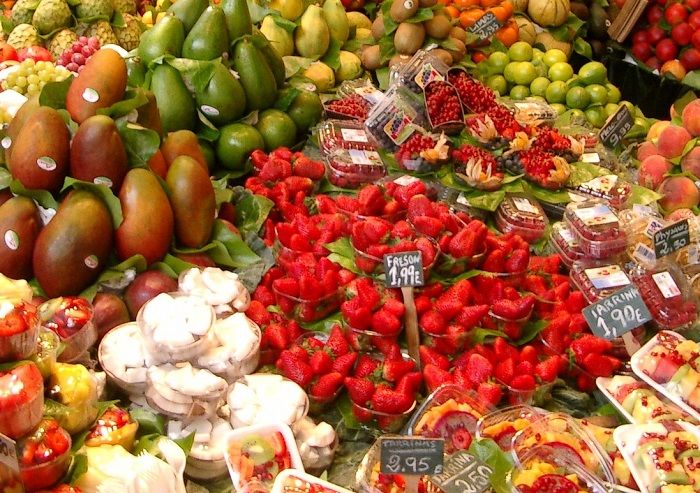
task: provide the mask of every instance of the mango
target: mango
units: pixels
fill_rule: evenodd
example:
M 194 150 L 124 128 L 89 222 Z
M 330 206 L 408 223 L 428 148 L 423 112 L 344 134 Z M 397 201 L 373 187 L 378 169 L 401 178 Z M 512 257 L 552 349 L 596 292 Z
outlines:
M 228 51 L 229 45 L 228 34 L 225 15 L 219 6 L 209 6 L 202 14 L 190 31 L 184 41 L 182 51 L 182 57 L 197 60 L 212 60 L 219 57 L 224 53 Z
M 291 56 L 294 52 L 294 41 L 292 36 L 288 31 L 277 24 L 272 15 L 269 15 L 264 18 L 259 31 L 265 36 L 272 46 L 275 51 L 281 56 Z
M 89 58 L 79 76 L 73 80 L 68 90 L 66 98 L 66 108 L 74 121 L 80 124 L 91 116 L 95 115 L 98 109 L 106 108 L 123 99 L 127 83 L 127 68 L 124 59 L 115 51 L 107 49 L 98 51 Z
M 211 235 L 215 218 L 216 204 L 214 190 L 208 174 L 203 168 L 200 163 L 188 156 L 180 156 L 174 160 L 169 169 L 166 180 L 170 193 L 170 201 L 174 214 L 175 236 L 180 247 L 198 248 L 207 243 Z
M 94 282 L 105 267 L 113 245 L 113 224 L 107 207 L 97 196 L 86 190 L 74 190 L 68 194 L 59 207 L 55 216 L 39 233 L 33 253 L 33 266 L 35 275 L 39 283 L 49 298 L 77 294 Z
M 239 119 L 243 115 L 246 105 L 246 96 L 241 84 L 225 66 L 216 62 L 213 66 L 214 73 L 205 88 L 195 91 L 195 100 L 200 111 L 213 123 L 218 127 Z
M 241 83 L 246 95 L 246 110 L 251 111 L 269 108 L 273 105 L 277 95 L 277 83 L 274 74 L 264 56 L 250 39 L 244 38 L 236 42 L 233 52 L 233 65 L 240 78 Z
M 162 129 L 164 133 L 182 129 L 194 129 L 197 119 L 195 103 L 185 84 L 179 71 L 166 63 L 154 67 L 151 82 L 151 89 L 155 96 L 159 112 Z
M 25 188 L 32 189 L 43 189 L 51 191 L 58 191 L 62 184 L 68 172 L 69 158 L 70 133 L 59 113 L 51 107 L 40 107 L 33 112 L 21 129 L 12 147 L 12 151 L 8 164 L 12 176 L 20 181 Z
M 284 86 L 286 78 L 286 71 L 283 59 L 275 50 L 270 42 L 261 32 L 258 31 L 253 34 L 255 44 L 270 68 L 273 74 L 278 89 L 280 89 Z
M 30 279 L 32 275 L 32 256 L 35 243 L 42 225 L 36 205 L 30 198 L 18 196 L 8 200 L 0 206 L 0 272 L 11 279 Z
M 185 29 L 182 21 L 175 14 L 167 14 L 150 29 L 144 32 L 141 36 L 138 51 L 139 56 L 146 65 L 150 64 L 152 61 L 164 55 L 172 55 L 176 57 L 180 57 L 185 36 Z
M 173 212 L 166 194 L 156 176 L 153 172 L 142 168 L 134 168 L 128 172 L 119 192 L 119 197 L 122 207 L 123 221 L 115 233 L 115 244 L 118 258 L 124 260 L 136 254 L 142 254 L 150 265 L 162 259 L 168 251 L 172 240 L 174 225 Z
M 207 162 L 199 144 L 198 138 L 192 131 L 186 130 L 177 131 L 169 133 L 162 143 L 160 150 L 164 159 L 166 164 L 166 168 L 170 168 L 175 159 L 180 156 L 189 156 L 201 165 L 205 171 L 208 171 Z
M 128 170 L 128 160 L 126 151 L 115 123 L 110 117 L 103 115 L 95 115 L 84 121 L 79 127 L 71 143 L 70 158 L 70 175 L 77 179 L 106 185 L 114 191 L 118 191 Z
M 148 161 L 148 168 L 159 177 L 164 180 L 165 180 L 167 173 L 167 164 L 160 149 L 158 149 L 154 154 Z
M 139 92 L 145 95 L 148 101 L 146 104 L 137 109 L 138 116 L 137 117 L 137 124 L 155 131 L 159 134 L 162 134 L 162 125 L 155 95 L 152 91 L 140 88 L 135 88 L 134 91 Z
M 340 0 L 326 0 L 323 4 L 323 16 L 328 26 L 331 38 L 337 41 L 341 46 L 348 40 L 350 27 L 346 12 Z
M 29 117 L 40 107 L 38 96 L 33 96 L 26 101 L 19 109 L 10 122 L 5 133 L 7 141 L 3 142 L 3 148 L 5 148 L 5 156 L 6 162 L 9 160 L 12 148 L 12 146 L 20 131 Z
M 188 33 L 193 27 L 208 5 L 208 0 L 179 0 L 173 3 L 168 9 L 168 13 L 171 13 L 183 23 L 184 32 Z

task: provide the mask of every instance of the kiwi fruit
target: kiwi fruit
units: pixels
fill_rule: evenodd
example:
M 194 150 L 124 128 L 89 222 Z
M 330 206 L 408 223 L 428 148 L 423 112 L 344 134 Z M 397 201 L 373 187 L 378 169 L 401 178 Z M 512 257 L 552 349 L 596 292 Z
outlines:
M 400 23 L 414 16 L 418 9 L 419 5 L 417 0 L 393 0 L 390 9 L 390 16 L 393 21 L 397 23 Z
M 262 436 L 251 434 L 242 440 L 240 447 L 241 447 L 241 453 L 248 455 L 255 465 L 259 465 L 264 464 L 274 459 L 275 455 L 274 451 L 267 440 L 265 440 Z
M 430 51 L 430 53 L 439 59 L 444 63 L 450 67 L 453 63 L 453 59 L 451 54 L 446 50 L 441 48 L 437 48 Z
M 383 20 L 383 16 L 380 12 L 377 16 L 372 24 L 371 31 L 372 35 L 375 40 L 379 40 L 383 36 L 385 32 L 385 28 Z
M 409 56 L 396 54 L 389 61 L 388 66 L 390 69 L 397 65 L 399 65 L 407 62 L 412 58 Z
M 449 32 L 449 37 L 457 39 L 463 42 L 464 43 L 466 43 L 466 31 L 462 28 L 458 26 L 456 26 L 451 28 Z
M 403 22 L 398 27 L 394 36 L 394 45 L 398 54 L 407 55 L 413 55 L 422 47 L 425 39 L 425 29 L 422 24 Z
M 455 50 L 447 50 L 452 56 L 454 64 L 463 59 L 466 53 L 466 47 L 464 43 L 460 40 L 456 38 L 449 38 L 450 42 L 451 40 L 455 46 Z
M 444 15 L 438 14 L 423 23 L 427 35 L 437 39 L 445 39 L 448 35 L 452 27 L 450 22 L 448 18 Z
M 363 68 L 367 70 L 375 70 L 380 67 L 381 63 L 381 54 L 379 45 L 364 45 L 362 48 L 361 56 L 360 56 Z

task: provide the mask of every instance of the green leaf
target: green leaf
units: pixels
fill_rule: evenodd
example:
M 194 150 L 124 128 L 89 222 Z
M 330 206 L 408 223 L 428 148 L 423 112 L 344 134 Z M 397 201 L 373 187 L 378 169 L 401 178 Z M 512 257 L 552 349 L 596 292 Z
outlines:
M 389 78 L 390 72 L 388 67 L 383 67 L 376 70 L 375 72 L 378 82 L 380 90 L 387 90 L 389 86 Z
M 543 320 L 536 321 L 529 321 L 524 327 L 522 331 L 521 337 L 515 344 L 519 346 L 526 344 L 535 339 L 535 338 L 543 329 L 547 327 L 549 321 Z
M 214 226 L 212 238 L 223 243 L 230 256 L 232 264 L 231 266 L 237 268 L 246 267 L 260 260 L 259 256 L 251 250 L 249 246 L 244 241 L 241 236 L 234 233 L 220 220 L 216 220 Z
M 220 132 L 216 126 L 197 108 L 197 113 L 200 124 L 197 130 L 197 136 L 201 139 L 211 143 L 216 142 L 220 136 Z
M 361 428 L 361 426 L 359 422 L 354 415 L 352 408 L 352 404 L 347 393 L 343 393 L 340 397 L 336 402 L 336 406 L 342 417 L 345 427 L 352 430 L 357 430 Z
M 632 183 L 631 188 L 632 188 L 629 200 L 629 203 L 635 204 L 646 205 L 650 204 L 657 201 L 663 197 L 654 191 L 638 185 Z
M 236 217 L 235 225 L 243 235 L 248 232 L 258 233 L 275 203 L 263 196 L 255 195 L 241 187 L 236 187 L 234 190 L 234 202 L 236 205 L 235 213 Z
M 335 39 L 331 39 L 328 49 L 325 54 L 320 60 L 327 65 L 335 71 L 339 69 L 341 65 L 340 60 L 340 56 L 341 44 Z
M 406 22 L 413 23 L 418 23 L 434 18 L 434 13 L 432 7 L 424 7 L 426 8 L 421 8 L 410 18 L 406 20 Z
M 24 187 L 19 180 L 12 180 L 10 183 L 10 189 L 14 195 L 18 195 L 28 197 L 34 200 L 43 207 L 49 209 L 58 209 L 58 204 L 51 194 L 51 193 L 45 190 L 29 190 Z
M 592 163 L 577 162 L 570 165 L 571 173 L 568 181 L 567 182 L 567 187 L 574 188 L 579 186 L 598 177 L 610 174 L 610 170 L 607 169 Z
M 589 59 L 593 59 L 593 53 L 591 45 L 583 38 L 579 36 L 574 40 L 573 47 L 575 52 Z
M 448 50 L 458 50 L 458 49 L 455 43 L 453 42 L 451 37 L 447 37 L 447 38 L 443 40 L 439 40 L 437 44 L 442 48 Z
M 378 43 L 380 48 L 380 64 L 383 64 L 392 58 L 396 54 L 394 42 L 392 36 L 386 35 L 379 39 Z
M 288 20 L 280 15 L 280 14 L 274 11 L 271 15 L 276 24 L 286 30 L 288 33 L 293 34 L 297 26 L 295 22 Z
M 502 337 L 508 340 L 508 336 L 504 332 L 500 331 L 475 327 L 469 331 L 470 340 L 471 340 L 473 344 L 483 344 L 487 337 Z
M 173 440 L 178 446 L 182 449 L 186 456 L 189 455 L 191 449 L 194 443 L 195 434 L 193 431 L 191 434 L 184 438 Z
M 81 296 L 92 301 L 101 286 L 108 283 L 117 285 L 117 288 L 121 288 L 125 278 L 126 271 L 132 269 L 137 273 L 145 271 L 147 267 L 146 259 L 141 255 L 135 255 L 116 265 L 109 267 L 102 272 L 95 283 L 81 292 Z
M 338 325 L 342 323 L 342 316 L 340 312 L 335 312 L 325 318 L 312 323 L 306 324 L 302 323 L 301 325 L 307 330 L 312 331 L 328 333 L 334 325 Z
M 68 471 L 64 477 L 61 482 L 71 484 L 69 485 L 74 485 L 80 477 L 87 473 L 88 467 L 88 459 L 86 454 L 82 453 L 73 455 Z
M 343 49 L 354 53 L 360 50 L 362 46 L 369 45 L 374 45 L 374 40 L 370 35 L 369 37 L 359 38 L 354 38 L 349 40 L 343 45 Z
M 136 124 L 123 121 L 117 121 L 117 128 L 124 144 L 127 154 L 130 167 L 139 167 L 148 168 L 148 162 L 160 147 L 160 136 L 155 131 Z
M 180 259 L 170 254 L 166 254 L 162 262 L 166 265 L 175 273 L 176 278 L 181 272 L 193 268 L 198 267 L 195 265 Z
M 134 446 L 134 455 L 139 455 L 143 452 L 151 453 L 153 455 L 157 455 L 158 450 L 157 447 L 157 442 L 163 438 L 163 434 L 157 433 L 152 433 L 145 435 L 141 436 Z
M 681 115 L 684 108 L 688 104 L 697 98 L 693 92 L 689 91 L 690 92 L 685 93 L 682 97 L 675 101 L 673 105 L 676 115 Z M 690 72 L 689 75 L 694 72 Z
M 283 97 L 278 98 L 273 108 L 286 112 L 296 99 L 299 94 L 301 94 L 300 90 L 296 88 L 291 88 L 286 91 Z
M 72 75 L 65 80 L 58 82 L 48 82 L 43 88 L 39 96 L 39 102 L 41 106 L 48 106 L 55 109 L 65 109 L 66 96 L 71 83 L 73 79 Z
M 152 434 L 165 435 L 165 418 L 161 415 L 152 412 L 144 408 L 134 406 L 129 409 L 129 412 L 133 420 L 140 424 L 138 429 L 140 434 Z
M 78 190 L 86 190 L 98 196 L 104 202 L 108 209 L 112 218 L 113 225 L 115 229 L 119 227 L 123 220 L 123 216 L 120 202 L 107 185 L 100 185 L 93 183 L 77 180 L 71 177 L 66 177 L 61 192 L 63 192 L 71 188 Z
M 392 20 L 390 13 L 392 2 L 382 2 L 381 6 L 382 16 L 384 27 L 384 31 L 385 35 L 391 35 L 398 28 L 398 24 Z
M 108 108 L 97 109 L 97 114 L 105 115 L 115 119 L 124 116 L 148 103 L 148 99 L 143 90 L 129 90 L 121 101 L 117 102 Z
M 10 186 L 12 179 L 11 173 L 5 168 L 4 167 L 0 167 L 0 190 L 7 189 L 5 188 L 11 187 Z
M 495 493 L 510 493 L 511 489 L 508 485 L 507 476 L 514 466 L 511 457 L 500 449 L 500 448 L 492 439 L 482 439 L 473 441 L 468 452 L 479 459 L 491 468 L 493 472 L 490 477 L 491 487 Z
M 71 411 L 69 407 L 54 400 L 50 399 L 45 399 L 44 406 L 44 416 L 54 418 L 61 423 L 65 418 Z
M 314 61 L 310 58 L 303 57 L 297 56 L 284 56 L 283 59 L 285 67 L 285 78 L 288 79 L 306 70 L 310 65 Z

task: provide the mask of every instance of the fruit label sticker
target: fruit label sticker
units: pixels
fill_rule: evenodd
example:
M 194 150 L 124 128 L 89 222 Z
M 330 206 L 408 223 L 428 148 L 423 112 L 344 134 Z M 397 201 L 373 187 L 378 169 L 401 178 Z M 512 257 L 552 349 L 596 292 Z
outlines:
M 352 149 L 347 151 L 353 164 L 361 165 L 374 166 L 383 166 L 383 163 L 379 154 L 375 151 L 356 150 Z
M 621 105 L 614 114 L 610 116 L 605 124 L 601 129 L 598 136 L 603 145 L 609 148 L 614 148 L 620 143 L 622 139 L 629 131 L 632 127 L 633 123 L 633 116 L 629 110 L 625 105 Z
M 99 93 L 94 89 L 89 87 L 84 90 L 82 94 L 82 98 L 87 102 L 92 103 L 96 103 L 100 98 Z
M 449 456 L 443 467 L 443 472 L 439 474 L 431 476 L 429 480 L 445 493 L 481 493 L 490 487 L 491 482 L 490 478 L 494 471 L 479 459 L 465 451 L 459 451 Z
M 362 97 L 370 103 L 370 104 L 374 105 L 378 103 L 383 99 L 384 95 L 381 91 L 377 90 L 373 85 L 368 84 L 360 87 L 355 88 L 354 92 Z
M 588 226 L 596 226 L 617 223 L 618 219 L 614 212 L 605 204 L 601 204 L 590 207 L 577 208 L 574 213 Z
M 0 471 L 0 488 L 3 488 L 2 491 L 24 491 L 21 485 L 19 474 L 20 469 L 17 455 L 16 442 L 3 434 L 0 434 Z M 15 489 L 7 488 L 14 487 Z M 12 474 L 5 474 L 9 472 Z
M 206 105 L 201 105 L 200 108 L 203 113 L 207 116 L 212 116 L 214 117 L 219 116 L 220 113 L 218 109 L 212 106 Z
M 482 16 L 470 27 L 469 32 L 477 36 L 481 40 L 488 38 L 494 34 L 500 29 L 501 25 L 496 16 L 491 12 L 487 12 Z
M 645 231 L 645 235 L 650 239 L 654 240 L 655 233 L 664 228 L 664 224 L 662 222 L 656 219 L 652 219 L 647 226 Z
M 347 142 L 355 142 L 368 143 L 368 138 L 364 130 L 360 129 L 350 129 L 342 128 L 341 131 L 342 138 Z
M 57 165 L 53 158 L 46 156 L 44 156 L 37 159 L 37 166 L 45 171 L 52 171 L 56 169 Z
M 99 263 L 98 259 L 95 255 L 91 255 L 87 257 L 86 257 L 84 261 L 84 263 L 88 268 L 93 269 L 97 268 L 97 267 Z
M 689 245 L 690 243 L 690 233 L 688 220 L 684 219 L 668 226 L 655 232 L 653 237 L 654 245 L 654 249 L 658 258 L 671 254 Z
M 590 281 L 597 290 L 607 289 L 617 287 L 625 286 L 631 283 L 627 275 L 619 265 L 610 265 L 601 267 L 586 269 L 584 272 Z
M 412 251 L 384 255 L 383 259 L 386 279 L 386 286 L 390 288 L 413 287 L 424 285 L 424 277 L 422 257 L 420 251 Z
M 674 298 L 680 296 L 681 292 L 679 288 L 671 275 L 668 271 L 664 271 L 651 275 L 656 285 L 666 299 Z
M 638 262 L 642 263 L 653 264 L 656 260 L 656 255 L 653 249 L 646 245 L 642 243 L 638 243 L 635 248 L 632 255 Z
M 408 115 L 400 109 L 397 109 L 396 113 L 391 117 L 384 127 L 384 131 L 389 138 L 397 145 L 401 145 L 405 141 L 414 133 L 416 129 L 412 123 L 415 116 Z
M 529 199 L 521 197 L 513 197 L 512 199 L 515 206 L 517 210 L 527 213 L 536 215 L 540 215 L 538 210 Z
M 652 320 L 651 314 L 642 299 L 638 288 L 632 284 L 609 296 L 585 308 L 583 314 L 592 332 L 598 336 L 610 340 L 618 337 Z
M 4 149 L 8 149 L 10 148 L 12 144 L 12 140 L 9 136 L 5 136 L 0 142 L 0 143 Z
M 438 70 L 433 67 L 431 63 L 424 63 L 414 78 L 414 80 L 421 89 L 425 89 L 428 84 L 433 81 L 442 81 L 445 79 L 442 75 Z
M 600 161 L 600 157 L 598 153 L 592 152 L 594 153 L 585 153 L 581 155 L 580 160 L 581 162 L 588 163 L 599 163 Z
M 566 243 L 569 248 L 574 248 L 578 247 L 578 242 L 571 231 L 565 227 L 560 229 L 559 230 L 559 234 Z
M 11 230 L 6 230 L 4 237 L 4 241 L 7 248 L 14 251 L 18 249 L 20 244 L 19 236 L 15 231 Z
M 443 470 L 444 438 L 423 438 L 406 436 L 393 438 L 380 437 L 380 471 L 385 474 L 426 475 L 441 474 Z
M 113 185 L 113 181 L 108 178 L 104 176 L 99 176 L 95 178 L 94 178 L 93 182 L 97 185 L 103 185 L 111 188 Z

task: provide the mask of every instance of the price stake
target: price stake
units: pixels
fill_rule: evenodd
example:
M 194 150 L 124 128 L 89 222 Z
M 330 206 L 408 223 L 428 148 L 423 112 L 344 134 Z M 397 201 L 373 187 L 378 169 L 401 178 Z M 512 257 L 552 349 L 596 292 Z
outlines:
M 443 473 L 434 475 L 430 478 L 430 482 L 436 485 L 445 493 L 482 493 L 490 487 L 490 478 L 493 472 L 491 468 L 476 457 L 465 451 L 459 451 L 449 457 L 445 463 Z
M 690 233 L 688 220 L 684 219 L 659 230 L 655 233 L 653 238 L 654 242 L 654 249 L 657 259 L 675 252 L 690 244 Z
M 385 474 L 395 474 L 419 476 L 439 474 L 443 473 L 444 447 L 444 439 L 413 437 L 380 437 L 380 471 Z
M 600 131 L 598 136 L 600 141 L 608 148 L 614 148 L 620 143 L 622 139 L 629 131 L 632 127 L 634 121 L 633 116 L 627 107 L 622 104 L 618 109 L 608 120 Z
M 609 340 L 620 337 L 634 329 L 652 320 L 652 316 L 643 301 L 637 286 L 629 285 L 609 296 L 585 308 L 583 314 L 591 330 L 595 335 Z
M 15 441 L 0 433 L 0 491 L 11 491 L 19 493 L 23 492 L 24 490 L 21 480 L 19 462 L 18 462 L 16 445 Z
M 383 257 L 386 281 L 387 288 L 396 288 L 424 286 L 424 276 L 421 252 L 417 251 L 411 251 L 391 254 L 387 254 Z
M 469 32 L 477 36 L 481 40 L 485 39 L 493 35 L 501 28 L 501 24 L 492 12 L 487 12 L 482 16 L 470 27 Z

